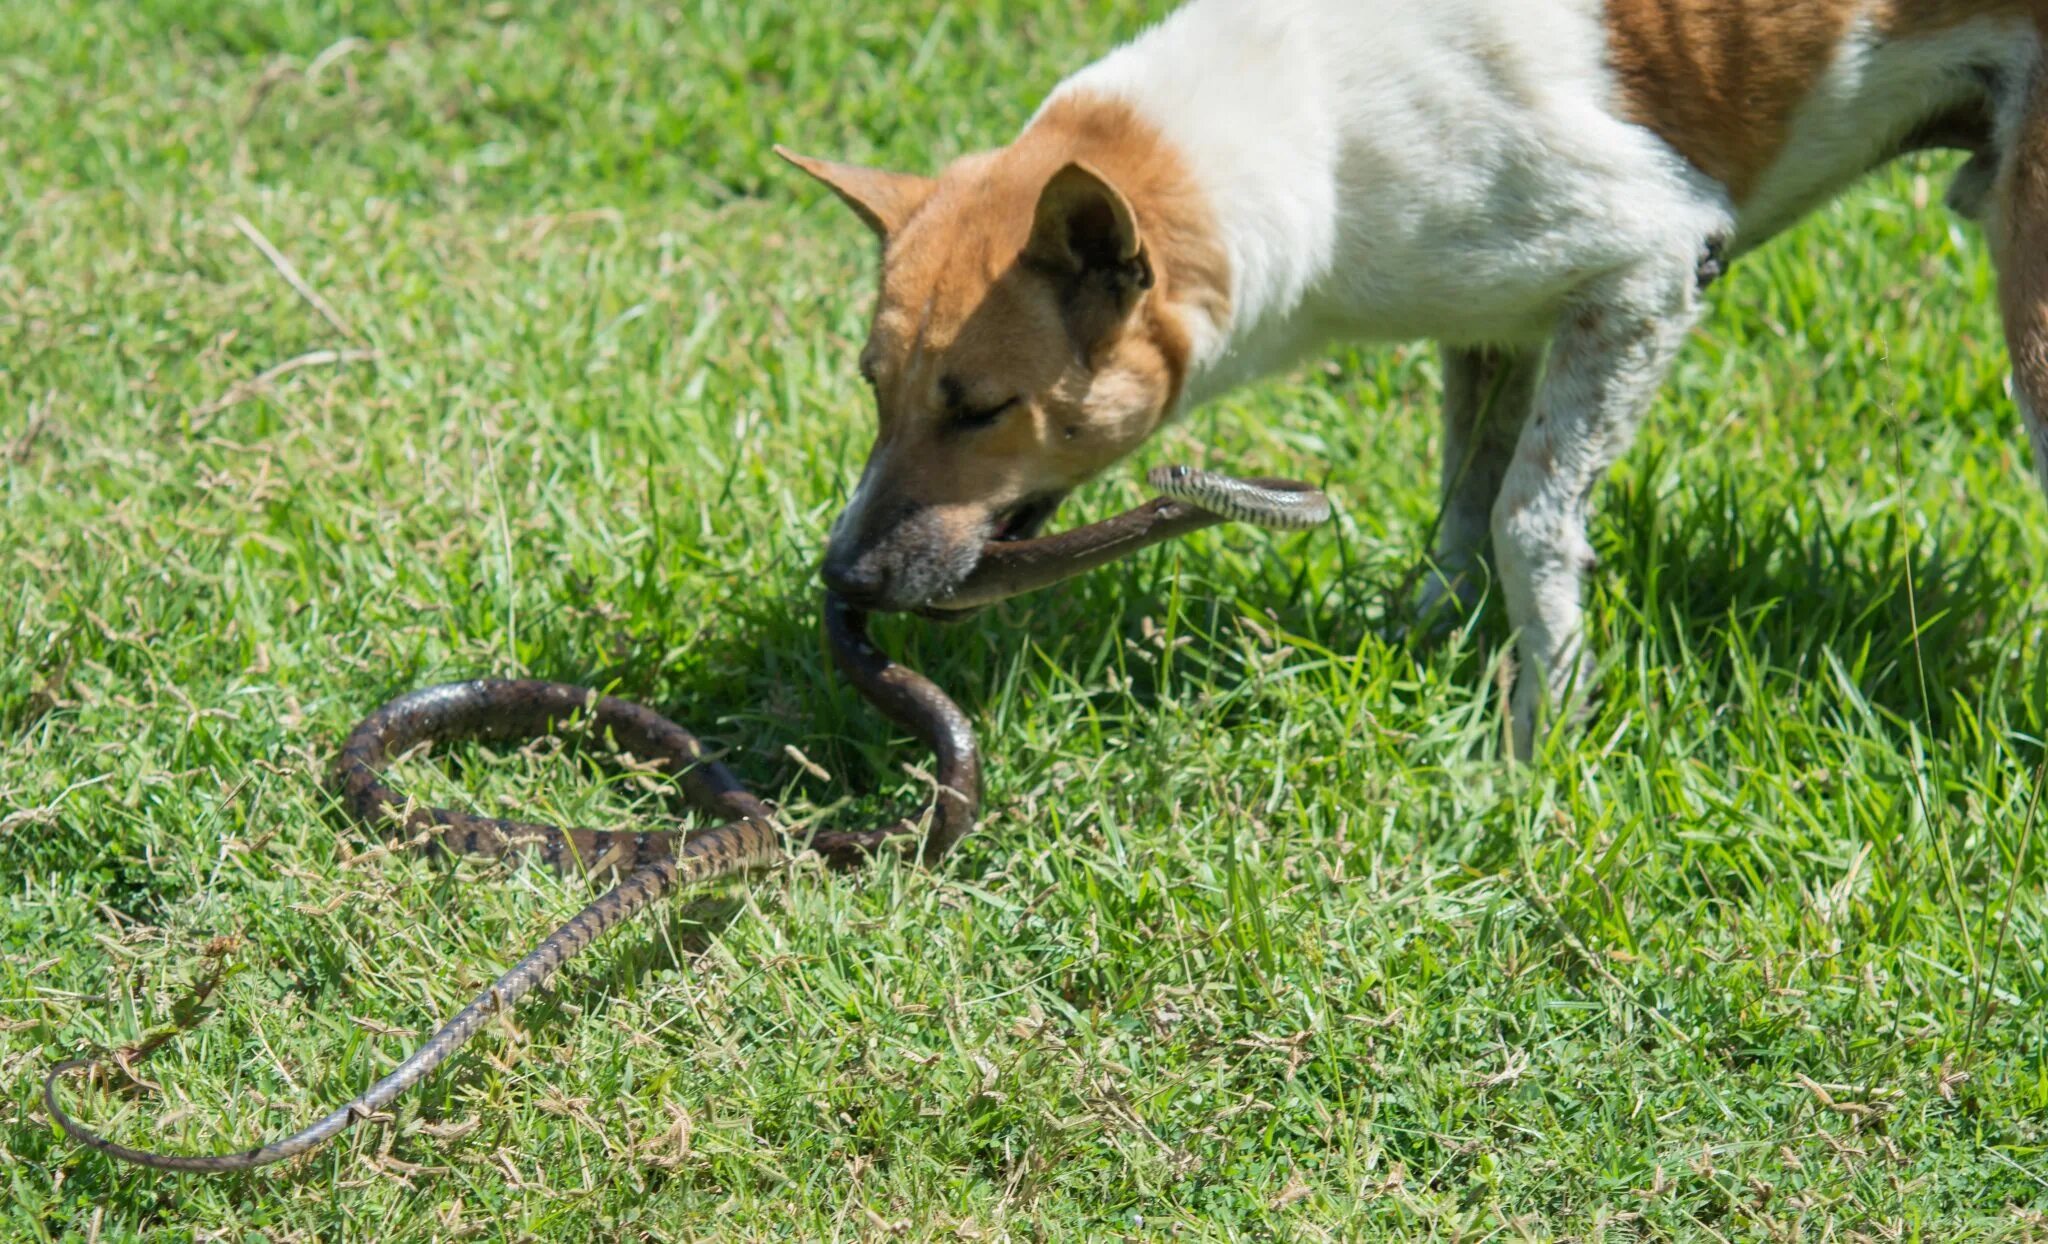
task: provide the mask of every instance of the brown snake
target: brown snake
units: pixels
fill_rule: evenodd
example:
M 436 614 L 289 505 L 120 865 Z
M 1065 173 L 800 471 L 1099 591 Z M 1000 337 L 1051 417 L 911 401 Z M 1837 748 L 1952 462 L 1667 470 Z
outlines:
M 389 1104 L 598 937 L 676 889 L 787 860 L 790 849 L 772 811 L 682 727 L 644 706 L 575 686 L 544 681 L 484 679 L 432 687 L 402 695 L 366 718 L 342 744 L 336 775 L 347 810 L 371 827 L 462 855 L 497 856 L 517 846 L 534 845 L 550 865 L 624 874 L 618 884 L 553 932 L 388 1074 L 346 1104 L 284 1139 L 234 1153 L 189 1156 L 132 1149 L 94 1133 L 68 1115 L 59 1104 L 55 1085 L 67 1074 L 100 1066 L 93 1058 L 60 1063 L 47 1076 L 43 1096 L 50 1115 L 74 1141 L 124 1161 L 164 1170 L 216 1173 L 244 1170 L 304 1154 Z M 419 744 L 463 738 L 531 739 L 577 716 L 610 735 L 617 748 L 677 779 L 691 805 L 724 823 L 696 832 L 620 833 L 490 818 L 449 809 L 412 807 L 383 781 L 383 768 Z M 1036 540 L 989 544 L 970 578 L 929 613 L 946 617 L 1060 581 L 1168 539 L 1232 519 L 1285 529 L 1303 529 L 1329 517 L 1328 499 L 1310 486 L 1279 480 L 1246 481 L 1172 466 L 1152 471 L 1149 482 L 1165 495 L 1105 521 Z M 981 802 L 981 764 L 975 734 L 966 716 L 939 687 L 880 652 L 867 637 L 865 615 L 829 594 L 823 608 L 823 631 L 837 667 L 871 703 L 934 750 L 936 795 L 920 816 L 873 830 L 816 832 L 803 844 L 835 863 L 849 863 L 925 832 L 917 856 L 933 864 L 973 827 Z

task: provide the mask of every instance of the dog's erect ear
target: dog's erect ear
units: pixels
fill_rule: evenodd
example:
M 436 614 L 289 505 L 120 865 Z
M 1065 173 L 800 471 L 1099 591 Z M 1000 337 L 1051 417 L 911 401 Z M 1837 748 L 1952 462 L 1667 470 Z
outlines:
M 1117 321 L 1128 314 L 1144 291 L 1153 287 L 1154 275 L 1136 215 L 1127 199 L 1107 180 L 1085 164 L 1069 163 L 1050 178 L 1037 203 L 1031 236 L 1024 253 L 1026 261 L 1059 280 L 1076 335 L 1086 342 L 1109 326 L 1105 316 Z
M 776 155 L 831 188 L 884 242 L 901 227 L 930 194 L 934 184 L 931 179 L 821 160 L 803 156 L 777 145 L 774 149 Z

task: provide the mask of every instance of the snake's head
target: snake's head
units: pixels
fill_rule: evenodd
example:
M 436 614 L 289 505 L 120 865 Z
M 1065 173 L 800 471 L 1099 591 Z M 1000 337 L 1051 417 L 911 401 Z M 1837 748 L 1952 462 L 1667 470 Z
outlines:
M 881 287 L 860 364 L 877 402 L 879 428 L 858 486 L 833 528 L 821 571 L 828 588 L 867 610 L 918 610 L 942 601 L 971 574 L 989 543 L 1036 535 L 1070 490 L 1138 448 L 1178 403 L 1191 353 L 1189 315 L 1170 293 L 1221 271 L 1195 241 L 1201 200 L 1153 134 L 1124 109 L 1055 104 L 1009 149 L 964 158 L 933 180 L 788 157 L 836 191 L 883 240 Z

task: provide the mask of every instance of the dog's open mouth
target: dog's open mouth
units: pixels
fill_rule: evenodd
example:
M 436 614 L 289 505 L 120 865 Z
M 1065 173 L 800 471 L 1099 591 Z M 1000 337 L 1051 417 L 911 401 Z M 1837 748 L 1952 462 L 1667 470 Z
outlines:
M 1000 543 L 1016 542 L 1034 537 L 1057 509 L 1061 499 L 1059 495 L 1046 495 L 1027 499 L 998 514 L 991 528 L 990 541 Z
M 1028 498 L 998 513 L 992 521 L 987 539 L 989 543 L 1012 543 L 1033 539 L 1056 511 L 1063 500 L 1064 494 L 1055 493 Z M 961 621 L 981 611 L 985 606 L 977 605 L 951 609 L 940 601 L 927 604 L 915 610 L 917 614 L 930 620 L 945 622 Z

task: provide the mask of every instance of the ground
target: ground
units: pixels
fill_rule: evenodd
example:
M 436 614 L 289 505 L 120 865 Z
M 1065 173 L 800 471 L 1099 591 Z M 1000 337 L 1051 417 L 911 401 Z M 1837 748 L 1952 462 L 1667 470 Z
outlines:
M 1302 537 L 1222 529 L 950 628 L 892 620 L 877 634 L 962 700 L 987 745 L 992 815 L 945 868 L 795 869 L 711 889 L 613 935 L 394 1109 L 311 1158 L 241 1178 L 172 1177 L 117 1167 L 56 1134 L 37 1096 L 47 1066 L 199 1019 L 111 1090 L 72 1088 L 76 1110 L 123 1139 L 195 1152 L 249 1145 L 351 1095 L 592 891 L 534 866 L 378 856 L 327 794 L 324 766 L 352 721 L 395 692 L 450 677 L 522 673 L 614 687 L 695 725 L 798 823 L 873 821 L 917 799 L 924 757 L 831 675 L 817 636 L 814 566 L 872 427 L 853 360 L 872 286 L 872 241 L 830 197 L 769 158 L 769 144 L 920 169 L 1010 134 L 1053 80 L 1161 8 L 1018 1 L 434 4 L 417 0 L 14 0 L 0 22 L 0 466 L 0 1236 L 11 1239 L 1794 1239 L 2048 1239 L 2048 1060 L 2038 788 L 2048 677 L 2041 627 L 2048 526 L 2008 395 L 1982 242 L 1940 206 L 1944 158 L 1882 175 L 1732 273 L 1627 462 L 1599 496 L 1592 619 L 1606 680 L 1590 721 L 1523 770 L 1504 763 L 1499 606 L 1437 643 L 1398 639 L 1389 608 L 1430 537 L 1437 363 L 1424 347 L 1345 350 L 1195 414 L 1067 507 L 1067 521 L 1135 502 L 1141 465 L 1180 460 L 1327 481 L 1341 520 Z M 445 800 L 612 825 L 665 807 L 569 756 L 463 748 L 404 766 L 412 787 Z

